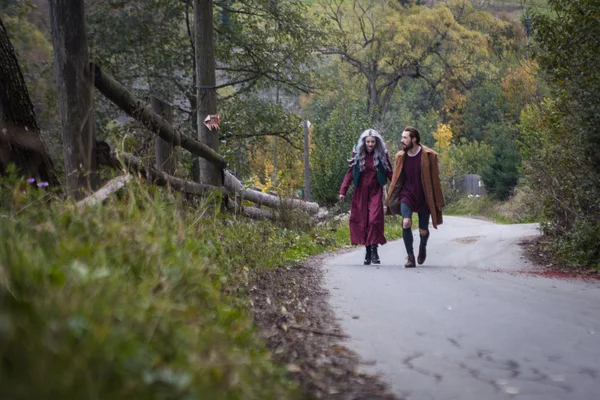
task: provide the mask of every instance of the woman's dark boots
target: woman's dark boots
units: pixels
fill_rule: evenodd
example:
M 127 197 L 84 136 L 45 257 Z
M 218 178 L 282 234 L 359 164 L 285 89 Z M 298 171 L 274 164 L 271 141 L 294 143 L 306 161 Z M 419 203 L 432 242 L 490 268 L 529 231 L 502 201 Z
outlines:
M 380 264 L 380 260 L 378 254 L 378 249 L 377 251 L 378 245 L 376 244 L 372 245 L 371 246 L 371 260 L 372 264 Z
M 370 265 L 372 260 L 372 249 L 370 245 L 367 245 L 366 248 L 366 253 L 364 263 L 364 265 Z
M 364 265 L 376 264 L 380 264 L 380 260 L 379 258 L 377 249 L 378 245 L 367 245 L 366 248 L 366 253 L 364 263 Z

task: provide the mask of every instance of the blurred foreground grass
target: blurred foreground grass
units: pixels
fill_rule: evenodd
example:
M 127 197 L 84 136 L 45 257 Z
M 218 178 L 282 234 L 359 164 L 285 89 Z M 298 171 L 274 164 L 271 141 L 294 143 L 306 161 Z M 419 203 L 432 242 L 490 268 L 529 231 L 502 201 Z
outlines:
M 48 193 L 15 179 L 0 181 L 0 393 L 2 398 L 19 399 L 51 398 L 72 399 L 290 399 L 304 397 L 282 366 L 275 365 L 253 326 L 246 289 L 249 277 L 261 270 L 289 265 L 305 257 L 348 244 L 348 227 L 330 222 L 317 227 L 307 224 L 305 215 L 289 215 L 284 222 L 254 221 L 220 212 L 218 198 L 207 199 L 191 204 L 180 195 L 156 188 L 131 184 L 103 205 L 84 207 L 49 197 Z

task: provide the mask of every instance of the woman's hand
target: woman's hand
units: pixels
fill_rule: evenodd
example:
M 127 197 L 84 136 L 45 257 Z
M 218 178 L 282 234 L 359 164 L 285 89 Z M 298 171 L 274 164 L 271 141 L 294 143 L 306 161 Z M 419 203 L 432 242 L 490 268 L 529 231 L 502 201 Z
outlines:
M 340 202 L 343 202 L 345 198 L 345 195 L 340 194 L 339 197 Z

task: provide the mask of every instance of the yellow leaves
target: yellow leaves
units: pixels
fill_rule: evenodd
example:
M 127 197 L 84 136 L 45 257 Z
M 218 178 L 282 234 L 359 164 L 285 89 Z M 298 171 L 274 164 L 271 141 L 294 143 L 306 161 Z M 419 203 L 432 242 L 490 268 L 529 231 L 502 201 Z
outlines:
M 444 99 L 444 103 L 441 109 L 447 114 L 447 118 L 451 125 L 458 126 L 460 125 L 460 119 L 462 118 L 461 111 L 467 97 L 465 93 L 463 93 L 455 88 L 450 88 L 447 92 Z
M 439 123 L 437 129 L 433 134 L 434 138 L 436 139 L 436 143 L 435 147 L 441 151 L 449 148 L 453 137 L 452 131 L 449 125 Z
M 450 157 L 449 152 L 453 135 L 450 125 L 439 123 L 436 130 L 433 134 L 436 141 L 434 149 L 439 152 L 440 162 L 440 172 L 443 177 L 448 177 L 453 176 L 455 169 Z
M 284 140 L 279 137 L 276 147 L 274 137 L 267 137 L 262 144 L 253 149 L 249 162 L 249 170 L 254 172 L 249 181 L 253 186 L 266 193 L 271 191 L 275 191 L 280 194 L 289 193 L 298 188 L 304 186 L 304 177 L 303 154 Z M 275 151 L 277 152 L 276 169 L 274 163 Z
M 504 93 L 508 97 L 513 97 L 519 95 L 525 97 L 533 97 L 537 90 L 535 79 L 539 69 L 537 62 L 531 60 L 527 60 L 517 68 L 508 70 L 507 74 L 503 77 L 501 85 Z

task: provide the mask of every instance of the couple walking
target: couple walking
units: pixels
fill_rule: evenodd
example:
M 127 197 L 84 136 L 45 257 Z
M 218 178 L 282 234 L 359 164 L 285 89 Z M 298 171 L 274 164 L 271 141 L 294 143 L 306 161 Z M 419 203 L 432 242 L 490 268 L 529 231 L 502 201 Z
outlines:
M 420 135 L 417 129 L 409 126 L 402 133 L 402 150 L 396 153 L 393 169 L 389 158 L 387 148 L 380 134 L 371 128 L 362 133 L 352 153 L 349 167 L 340 189 L 339 198 L 343 201 L 351 184 L 355 185 L 352 198 L 350 218 L 350 235 L 352 245 L 366 245 L 365 265 L 380 264 L 378 245 L 386 243 L 384 232 L 384 203 L 389 214 L 402 216 L 403 238 L 408 256 L 405 268 L 411 268 L 423 264 L 426 258 L 426 251 L 429 234 L 429 218 L 435 228 L 442 223 L 442 209 L 444 205 L 437 155 L 433 150 L 420 144 Z M 418 215 L 420 240 L 418 255 L 416 261 L 413 247 L 412 216 L 415 211 Z M 391 181 L 385 203 L 383 199 L 383 188 L 389 179 Z

